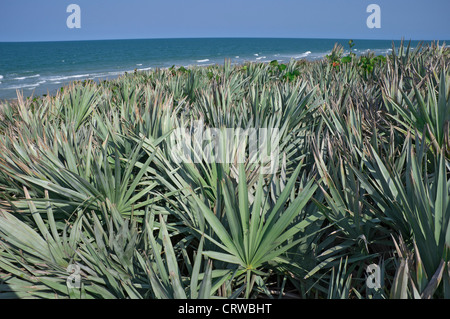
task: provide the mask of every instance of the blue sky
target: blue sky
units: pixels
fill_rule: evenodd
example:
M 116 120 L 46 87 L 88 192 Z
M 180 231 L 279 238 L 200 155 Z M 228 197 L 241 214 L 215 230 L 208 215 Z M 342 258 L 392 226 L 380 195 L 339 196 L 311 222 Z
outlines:
M 44 41 L 143 38 L 223 37 L 266 37 L 311 38 L 394 39 L 433 40 L 450 40 L 450 0 L 444 0 L 314 0 L 140 0 L 39 0 L 0 0 L 0 42 L 11 41 Z M 381 8 L 381 29 L 369 29 L 366 25 L 366 20 L 369 15 L 365 10 L 370 3 L 378 4 Z M 70 3 L 78 4 L 81 9 L 81 29 L 69 29 L 66 25 L 66 20 L 69 15 L 65 10 Z

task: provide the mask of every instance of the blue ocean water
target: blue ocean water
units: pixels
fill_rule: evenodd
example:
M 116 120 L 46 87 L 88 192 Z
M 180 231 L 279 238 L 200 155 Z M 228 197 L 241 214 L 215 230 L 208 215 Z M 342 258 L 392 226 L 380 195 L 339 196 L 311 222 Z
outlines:
M 267 62 L 272 60 L 287 61 L 291 59 L 320 59 L 330 52 L 336 42 L 348 49 L 348 39 L 286 39 L 254 38 L 202 38 L 198 39 L 153 39 L 50 42 L 0 43 L 0 99 L 16 98 L 16 90 L 20 90 L 25 96 L 50 94 L 71 81 L 88 79 L 101 80 L 116 77 L 125 72 L 132 72 L 136 69 L 141 70 L 169 67 L 173 65 L 179 66 L 221 64 L 227 59 L 231 59 L 232 63 L 243 63 L 247 61 Z M 392 40 L 355 40 L 354 53 L 363 54 L 370 50 L 383 55 L 388 54 L 392 47 Z M 419 43 L 413 41 L 410 45 L 415 46 Z M 400 41 L 395 41 L 395 46 L 399 45 Z

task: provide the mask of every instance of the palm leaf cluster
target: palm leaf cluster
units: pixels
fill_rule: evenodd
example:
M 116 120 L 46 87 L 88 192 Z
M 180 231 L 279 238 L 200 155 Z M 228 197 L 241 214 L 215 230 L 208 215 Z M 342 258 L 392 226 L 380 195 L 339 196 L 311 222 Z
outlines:
M 124 75 L 116 80 L 75 82 L 52 95 L 32 99 L 23 97 L 0 104 L 0 298 L 446 298 L 450 297 L 450 154 L 449 133 L 450 111 L 450 51 L 445 45 L 433 44 L 412 49 L 403 44 L 369 70 L 361 70 L 361 57 L 349 56 L 337 67 L 326 59 L 314 62 L 298 61 L 233 65 L 228 61 L 216 66 L 161 69 Z M 276 128 L 279 133 L 277 165 L 275 172 L 262 172 L 263 163 L 238 159 L 238 150 L 246 137 L 225 137 L 227 160 L 175 161 L 172 155 L 174 149 L 173 132 L 182 127 L 194 134 L 194 124 L 200 121 L 203 128 L 225 129 Z M 382 282 L 376 290 L 367 285 L 368 265 L 379 264 Z M 342 47 L 335 46 L 333 53 L 342 54 Z

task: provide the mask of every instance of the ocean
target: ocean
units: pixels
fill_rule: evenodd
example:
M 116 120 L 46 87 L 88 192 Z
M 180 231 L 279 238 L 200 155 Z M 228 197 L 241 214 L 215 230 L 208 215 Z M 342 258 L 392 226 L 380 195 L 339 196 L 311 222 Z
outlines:
M 104 80 L 114 78 L 126 72 L 132 72 L 136 69 L 140 71 L 169 67 L 173 65 L 180 66 L 222 64 L 228 58 L 234 63 L 278 61 L 287 62 L 292 58 L 313 60 L 321 59 L 330 52 L 335 43 L 340 43 L 348 50 L 348 39 L 302 39 L 238 38 L 201 38 L 197 39 L 147 39 L 125 40 L 74 41 L 66 42 L 16 42 L 0 43 L 0 99 L 11 99 L 17 96 L 16 90 L 21 91 L 27 97 L 53 93 L 61 87 L 75 80 Z M 353 51 L 358 55 L 372 51 L 378 55 L 387 55 L 392 47 L 392 40 L 354 40 Z M 417 46 L 419 41 L 412 41 L 412 47 Z M 394 41 L 395 45 L 399 45 L 401 41 Z

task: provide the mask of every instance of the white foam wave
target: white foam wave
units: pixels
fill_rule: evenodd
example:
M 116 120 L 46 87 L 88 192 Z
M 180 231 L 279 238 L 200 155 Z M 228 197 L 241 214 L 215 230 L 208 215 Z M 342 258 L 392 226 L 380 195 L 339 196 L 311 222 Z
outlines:
M 20 85 L 16 86 L 8 87 L 8 89 L 17 89 L 28 88 L 32 88 L 36 87 L 40 85 L 39 83 L 34 83 L 36 84 L 28 84 Z
M 26 89 L 31 90 L 37 87 L 42 84 L 48 82 L 45 80 L 43 80 L 38 82 L 30 84 L 25 84 L 13 86 L 6 87 L 5 89 L 15 90 L 20 89 Z
M 153 67 L 149 67 L 145 68 L 141 68 L 137 70 L 139 71 L 145 71 L 153 69 L 151 68 Z
M 3 75 L 0 75 L 0 79 L 3 79 Z
M 307 51 L 299 55 L 294 57 L 295 59 L 304 58 L 308 56 L 312 53 L 311 51 Z
M 89 77 L 90 74 L 82 74 L 80 75 L 61 76 L 54 76 L 47 78 L 47 80 L 52 81 L 58 81 L 72 79 L 78 78 Z
M 14 80 L 24 80 L 30 78 L 40 77 L 40 74 L 36 74 L 36 75 L 29 76 L 19 77 L 14 78 Z
M 211 61 L 208 59 L 203 59 L 201 60 L 196 60 L 197 63 L 202 63 Z
M 265 56 L 261 57 L 257 57 L 256 60 L 259 60 L 264 59 L 267 57 Z
M 142 66 L 144 64 L 136 64 L 136 66 Z

